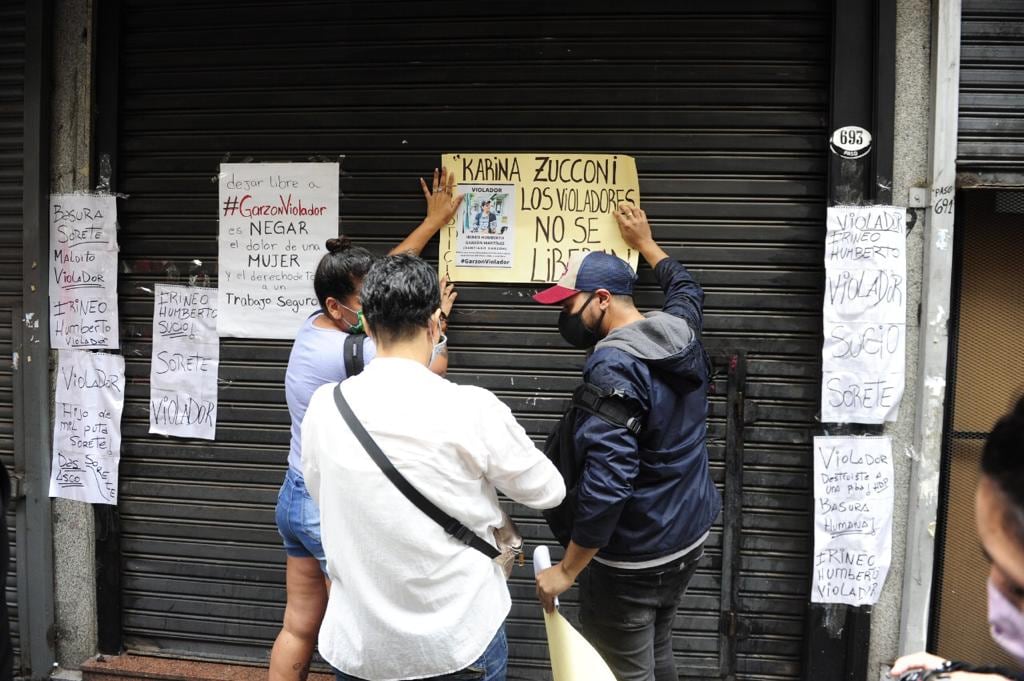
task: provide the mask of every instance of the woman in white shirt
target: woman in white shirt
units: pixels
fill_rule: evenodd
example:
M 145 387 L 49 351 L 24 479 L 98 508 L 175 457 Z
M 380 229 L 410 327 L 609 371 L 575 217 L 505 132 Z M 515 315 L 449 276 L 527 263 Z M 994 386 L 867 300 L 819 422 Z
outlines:
M 321 509 L 321 534 L 332 589 L 319 638 L 319 653 L 338 670 L 339 681 L 446 678 L 504 680 L 508 651 L 503 624 L 512 603 L 502 569 L 484 554 L 452 537 L 404 496 L 380 470 L 342 419 L 330 384 L 315 391 L 301 427 L 305 482 Z M 377 356 L 363 373 L 344 382 L 342 391 L 353 412 L 393 465 L 420 493 L 483 539 L 493 542 L 492 530 L 503 521 L 497 491 L 534 509 L 554 507 L 565 497 L 564 481 L 549 460 L 538 450 L 506 406 L 487 390 L 453 383 L 428 371 L 431 358 L 444 351 L 445 342 L 440 326 L 440 293 L 437 275 L 427 263 L 413 255 L 395 255 L 376 261 L 363 281 L 361 300 L 367 328 L 376 343 Z

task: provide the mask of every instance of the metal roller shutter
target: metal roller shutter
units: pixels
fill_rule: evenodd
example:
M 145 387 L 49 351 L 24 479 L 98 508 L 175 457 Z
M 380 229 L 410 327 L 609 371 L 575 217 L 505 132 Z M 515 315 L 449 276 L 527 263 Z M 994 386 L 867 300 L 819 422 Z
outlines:
M 279 626 L 283 601 L 283 555 L 272 519 L 275 495 L 284 471 L 289 426 L 282 385 L 289 343 L 223 339 L 221 347 L 220 424 L 213 444 L 161 439 L 146 435 L 153 282 L 214 279 L 216 273 L 217 193 L 211 180 L 222 158 L 295 161 L 344 154 L 341 205 L 343 231 L 383 251 L 419 221 L 422 200 L 414 178 L 431 170 L 443 152 L 458 150 L 616 152 L 637 156 L 644 203 L 666 248 L 687 263 L 707 289 L 707 338 L 713 352 L 747 352 L 743 515 L 725 521 L 742 524 L 736 594 L 738 678 L 799 679 L 810 564 L 810 440 L 819 391 L 825 155 L 830 23 L 829 6 L 810 0 L 770 3 L 724 0 L 699 11 L 681 3 L 631 3 L 628 15 L 610 1 L 486 6 L 463 2 L 135 2 L 125 2 L 121 35 L 118 188 L 130 196 L 120 207 L 122 345 L 130 376 L 121 465 L 125 633 L 131 648 L 261 660 Z M 556 312 L 531 304 L 526 287 L 465 284 L 451 324 L 452 379 L 497 391 L 538 441 L 547 433 L 577 382 L 583 356 L 565 348 L 556 331 Z M 716 525 L 705 561 L 681 610 L 675 642 L 681 674 L 702 678 L 719 676 L 722 533 Z M 537 678 L 545 664 L 546 645 L 528 568 L 509 583 L 515 600 L 509 626 L 513 676 Z M 711 437 L 716 479 L 724 480 L 725 378 L 713 402 Z M 650 269 L 642 268 L 639 304 L 652 307 L 661 301 Z M 529 538 L 547 537 L 538 515 L 515 508 Z
M 993 184 L 1024 185 L 1024 5 L 1016 0 L 964 0 L 962 10 L 958 166 L 962 185 Z
M 12 474 L 15 468 L 14 401 L 14 315 L 20 308 L 22 280 L 22 207 L 24 71 L 25 49 L 25 18 L 23 2 L 17 1 L 0 4 L 0 462 Z M 6 518 L 10 536 L 10 563 L 5 590 L 12 636 L 17 656 L 19 645 L 18 598 L 16 568 L 17 559 L 14 504 Z

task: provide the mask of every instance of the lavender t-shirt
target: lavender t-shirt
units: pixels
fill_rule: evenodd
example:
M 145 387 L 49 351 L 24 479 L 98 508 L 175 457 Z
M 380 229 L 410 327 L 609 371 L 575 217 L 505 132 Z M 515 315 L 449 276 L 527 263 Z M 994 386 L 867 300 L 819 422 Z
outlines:
M 335 328 L 321 328 L 313 323 L 320 313 L 309 317 L 303 324 L 297 335 L 290 354 L 285 380 L 286 398 L 291 420 L 291 436 L 288 460 L 289 467 L 295 472 L 302 476 L 301 449 L 301 424 L 311 398 L 316 389 L 325 384 L 338 382 L 346 378 L 343 356 L 344 342 L 348 334 Z M 375 345 L 368 336 L 364 342 L 364 363 L 368 364 L 375 355 Z

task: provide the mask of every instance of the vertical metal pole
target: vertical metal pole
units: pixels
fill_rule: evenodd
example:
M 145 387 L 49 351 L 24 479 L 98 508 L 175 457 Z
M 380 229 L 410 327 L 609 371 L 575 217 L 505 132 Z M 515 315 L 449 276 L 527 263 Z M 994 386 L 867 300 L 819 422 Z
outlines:
M 52 520 L 48 488 L 51 454 L 50 416 L 48 295 L 47 278 L 49 168 L 51 40 L 52 13 L 50 0 L 26 3 L 26 53 L 24 123 L 23 246 L 23 316 L 15 322 L 21 334 L 19 382 L 15 400 L 21 404 L 24 466 L 24 528 L 19 526 L 19 537 L 24 537 L 23 552 L 19 551 L 19 577 L 24 578 L 27 598 L 18 615 L 27 619 L 28 640 L 22 643 L 23 667 L 27 668 L 32 679 L 48 679 L 55 658 L 53 625 L 54 607 Z
M 738 587 L 740 571 L 740 544 L 742 525 L 743 491 L 743 434 L 745 422 L 744 408 L 746 369 L 746 354 L 742 351 L 728 358 L 727 407 L 725 469 L 725 488 L 723 506 L 722 564 L 721 575 L 720 639 L 720 676 L 725 681 L 736 681 L 737 645 L 743 627 L 739 620 L 739 604 Z
M 20 675 L 29 669 L 27 649 L 31 640 L 30 619 L 20 614 L 31 607 L 27 578 L 30 568 L 23 556 L 27 554 L 26 544 L 29 530 L 25 510 L 25 430 L 28 425 L 24 407 L 21 365 L 24 347 L 23 328 L 24 311 L 20 300 L 12 306 L 13 383 L 14 463 L 12 482 L 12 506 L 15 510 L 16 564 L 15 568 L 19 617 L 18 631 L 21 650 L 20 660 L 15 668 L 15 676 Z
M 895 84 L 895 0 L 875 0 L 871 2 L 848 2 L 836 0 L 833 4 L 832 84 L 830 106 L 830 132 L 844 126 L 855 125 L 868 129 L 873 138 L 872 150 L 861 158 L 845 158 L 833 153 L 829 157 L 829 205 L 863 205 L 891 201 L 893 157 Z M 861 681 L 866 677 L 871 625 L 871 608 L 830 604 L 808 604 L 804 678 L 816 681 Z M 848 434 L 859 434 L 872 429 L 861 426 L 846 426 Z
M 935 548 L 933 530 L 937 515 L 941 465 L 942 433 L 948 354 L 948 326 L 953 273 L 954 220 L 960 53 L 961 0 L 934 0 L 933 5 L 931 124 L 929 147 L 931 201 L 925 226 L 916 414 L 914 446 L 918 455 L 912 463 L 899 648 L 901 654 L 925 649 L 927 642 Z
M 119 106 L 119 65 L 121 4 L 119 0 L 104 0 L 98 4 L 96 14 L 96 51 L 94 81 L 96 85 L 96 98 L 99 114 L 94 123 L 94 152 L 91 185 L 95 186 L 102 170 L 103 159 L 109 159 L 110 168 L 110 191 L 117 192 L 117 133 Z M 94 507 L 96 534 L 95 547 L 98 650 L 104 654 L 117 654 L 123 649 L 122 604 L 121 524 L 118 507 L 97 503 Z

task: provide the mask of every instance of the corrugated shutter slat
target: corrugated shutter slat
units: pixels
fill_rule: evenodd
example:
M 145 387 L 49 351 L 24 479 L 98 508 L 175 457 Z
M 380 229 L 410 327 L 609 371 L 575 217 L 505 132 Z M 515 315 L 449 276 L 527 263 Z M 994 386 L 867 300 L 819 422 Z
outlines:
M 13 318 L 15 307 L 21 300 L 22 278 L 22 205 L 25 42 L 25 15 L 23 2 L 17 0 L 0 5 L 0 461 L 10 473 L 14 471 L 14 415 Z M 17 560 L 14 510 L 6 514 L 10 537 L 10 560 L 5 588 L 12 637 L 16 656 L 19 650 L 19 630 L 16 568 Z
M 959 172 L 979 176 L 982 183 L 989 184 L 1000 179 L 1015 184 L 1024 183 L 1024 65 L 1024 5 L 1014 0 L 964 0 L 962 9 L 958 149 L 957 165 Z

